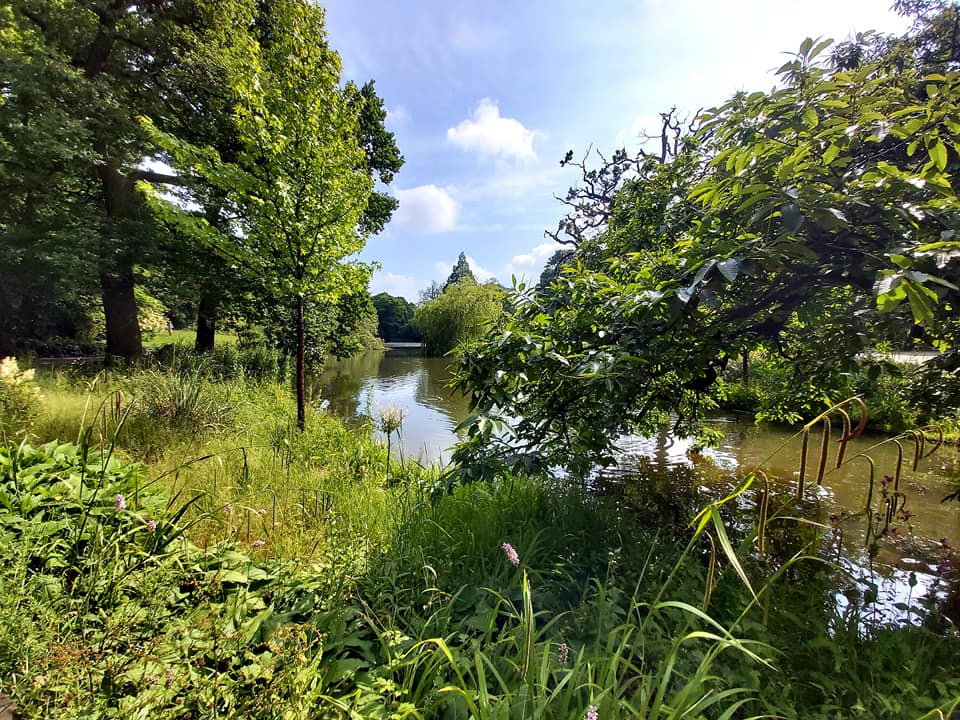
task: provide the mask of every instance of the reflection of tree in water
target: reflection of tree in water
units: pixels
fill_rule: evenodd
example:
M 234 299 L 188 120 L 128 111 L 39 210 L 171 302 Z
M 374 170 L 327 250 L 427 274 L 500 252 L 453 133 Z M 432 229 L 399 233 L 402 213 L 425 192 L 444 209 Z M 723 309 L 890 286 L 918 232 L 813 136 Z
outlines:
M 418 378 L 415 397 L 417 402 L 426 406 L 435 408 L 445 413 L 455 424 L 459 424 L 469 414 L 467 397 L 458 392 L 451 390 L 448 386 L 452 376 L 449 367 L 450 360 L 446 358 L 420 358 L 422 370 Z
M 308 389 L 311 398 L 317 398 L 327 401 L 333 412 L 342 417 L 350 418 L 357 417 L 360 413 L 360 392 L 366 379 L 370 377 L 377 377 L 384 356 L 383 352 L 374 351 L 340 361 L 327 363 L 323 371 L 308 378 Z
M 451 378 L 448 358 L 423 357 L 418 350 L 394 349 L 387 352 L 371 352 L 341 361 L 328 363 L 324 370 L 310 379 L 312 397 L 325 399 L 333 411 L 343 417 L 353 417 L 366 412 L 364 390 L 373 383 L 379 393 L 388 396 L 395 393 L 403 394 L 409 388 L 412 401 L 426 408 L 430 408 L 447 415 L 455 426 L 468 415 L 468 398 L 458 393 L 453 393 L 447 386 Z

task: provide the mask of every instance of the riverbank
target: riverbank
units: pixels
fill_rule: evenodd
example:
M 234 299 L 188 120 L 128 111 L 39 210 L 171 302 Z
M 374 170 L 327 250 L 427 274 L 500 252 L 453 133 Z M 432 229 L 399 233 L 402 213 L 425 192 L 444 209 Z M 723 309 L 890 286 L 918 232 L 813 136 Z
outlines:
M 720 717 L 725 711 L 810 718 L 860 713 L 865 717 L 919 717 L 941 706 L 948 715 L 960 694 L 955 672 L 960 646 L 936 595 L 916 599 L 913 625 L 890 627 L 877 619 L 863 587 L 838 581 L 820 560 L 789 559 L 816 536 L 810 527 L 781 525 L 766 557 L 754 553 L 749 538 L 730 526 L 733 545 L 745 541 L 739 560 L 761 602 L 757 605 L 721 549 L 714 567 L 706 536 L 695 541 L 680 499 L 649 491 L 624 514 L 622 502 L 524 476 L 438 493 L 436 473 L 411 463 L 386 465 L 385 448 L 370 439 L 369 426 L 349 430 L 336 418 L 314 413 L 304 434 L 293 431 L 293 406 L 285 386 L 152 371 L 102 377 L 89 386 L 56 376 L 41 378 L 41 408 L 30 429 L 33 448 L 9 444 L 0 456 L 5 501 L 0 513 L 3 592 L 0 602 L 0 689 L 15 699 L 22 717 L 186 717 L 495 717 L 533 714 L 580 719 L 594 706 L 603 718 Z M 51 437 L 78 439 L 79 445 L 36 447 Z M 851 595 L 844 609 L 827 600 L 840 591 Z

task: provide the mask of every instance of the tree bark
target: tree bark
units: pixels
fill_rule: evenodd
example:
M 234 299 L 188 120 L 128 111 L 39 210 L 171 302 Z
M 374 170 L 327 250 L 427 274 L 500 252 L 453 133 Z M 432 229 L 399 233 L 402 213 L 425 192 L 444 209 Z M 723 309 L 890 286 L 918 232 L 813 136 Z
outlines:
M 296 315 L 297 331 L 297 353 L 296 376 L 297 414 L 297 421 L 298 427 L 302 432 L 305 428 L 306 414 L 305 358 L 305 299 L 301 294 L 297 299 L 297 311 Z
M 130 179 L 124 176 L 116 162 L 107 160 L 99 169 L 103 196 L 104 224 L 100 256 L 100 271 L 107 340 L 106 351 L 106 363 L 110 366 L 118 357 L 129 363 L 138 361 L 142 355 L 142 342 L 134 290 L 134 261 L 132 255 L 124 245 L 128 241 L 113 237 L 119 222 L 131 217 L 135 200 L 134 191 Z
M 138 361 L 142 355 L 142 345 L 134 289 L 134 279 L 132 262 L 121 266 L 101 270 L 101 279 L 106 330 L 106 365 L 113 365 L 119 358 L 129 363 Z
M 198 306 L 195 348 L 196 353 L 205 353 L 213 351 L 215 344 L 215 335 L 218 317 L 219 303 L 214 293 L 202 290 Z

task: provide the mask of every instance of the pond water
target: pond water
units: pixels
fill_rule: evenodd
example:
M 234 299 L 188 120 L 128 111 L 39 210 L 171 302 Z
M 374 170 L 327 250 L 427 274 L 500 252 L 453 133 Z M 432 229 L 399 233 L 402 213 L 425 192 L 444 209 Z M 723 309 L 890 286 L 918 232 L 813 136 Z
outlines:
M 718 446 L 697 452 L 689 441 L 674 439 L 664 432 L 654 437 L 624 437 L 619 440 L 621 451 L 616 466 L 596 471 L 589 481 L 600 493 L 627 498 L 652 487 L 686 497 L 691 507 L 700 507 L 730 491 L 750 471 L 761 467 L 771 480 L 772 507 L 783 506 L 789 512 L 826 525 L 839 524 L 843 531 L 835 533 L 841 556 L 859 565 L 869 562 L 864 545 L 866 523 L 842 518 L 865 507 L 869 481 L 869 463 L 861 458 L 827 473 L 822 487 L 809 489 L 799 510 L 792 501 L 798 475 L 801 440 L 788 429 L 755 426 L 752 422 L 717 419 L 713 424 L 724 433 Z M 315 381 L 315 390 L 331 410 L 346 418 L 376 417 L 380 408 L 399 404 L 406 412 L 401 439 L 405 456 L 426 464 L 446 462 L 457 438 L 454 429 L 468 414 L 467 400 L 446 388 L 450 378 L 447 359 L 421 357 L 416 351 L 394 350 L 370 353 L 331 365 Z M 960 502 L 940 502 L 960 484 L 960 454 L 957 447 L 943 447 L 912 471 L 910 462 L 904 463 L 900 490 L 905 494 L 909 519 L 895 524 L 900 537 L 887 536 L 873 562 L 891 581 L 888 600 L 899 602 L 911 591 L 911 575 L 919 585 L 914 595 L 932 580 L 936 560 L 944 555 L 942 539 L 954 547 L 960 546 Z M 875 502 L 882 490 L 884 476 L 895 474 L 896 447 L 888 444 L 869 451 L 876 464 Z M 884 438 L 868 437 L 850 443 L 845 456 L 852 459 Z M 815 474 L 820 443 L 818 430 L 811 434 L 807 478 Z M 753 491 L 741 499 L 746 512 L 753 506 Z M 904 453 L 912 458 L 912 445 L 908 443 Z M 833 442 L 831 462 L 837 452 Z

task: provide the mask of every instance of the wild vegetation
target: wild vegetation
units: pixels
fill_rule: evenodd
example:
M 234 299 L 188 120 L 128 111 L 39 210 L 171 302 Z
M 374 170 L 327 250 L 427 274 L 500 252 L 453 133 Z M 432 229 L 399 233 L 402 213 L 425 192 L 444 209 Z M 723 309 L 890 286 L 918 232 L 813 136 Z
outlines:
M 471 442 L 458 449 L 457 458 L 464 466 L 485 465 L 487 474 L 506 468 L 563 466 L 582 474 L 597 462 L 610 462 L 615 439 L 623 432 L 649 433 L 668 421 L 679 434 L 704 436 L 700 420 L 716 406 L 716 382 L 730 363 L 759 352 L 773 358 L 791 382 L 787 407 L 767 409 L 784 420 L 841 401 L 859 367 L 859 354 L 892 337 L 910 347 L 942 350 L 937 371 L 927 376 L 931 396 L 960 372 L 955 307 L 960 298 L 957 187 L 960 77 L 950 21 L 957 9 L 931 3 L 912 34 L 898 40 L 870 35 L 840 45 L 808 39 L 779 71 L 780 85 L 771 92 L 742 93 L 694 119 L 692 131 L 667 112 L 659 150 L 630 157 L 621 150 L 593 169 L 569 153 L 563 163 L 580 168 L 583 182 L 565 198 L 570 211 L 555 235 L 574 251 L 547 287 L 517 287 L 512 302 L 516 311 L 504 317 L 491 337 L 464 348 L 459 360 L 460 388 L 470 395 L 479 420 L 470 424 Z M 503 442 L 501 418 L 513 418 L 514 441 Z
M 960 648 L 935 595 L 916 597 L 909 611 L 918 624 L 889 626 L 878 616 L 863 581 L 837 575 L 818 556 L 817 533 L 770 518 L 766 560 L 750 551 L 755 534 L 731 530 L 741 569 L 754 579 L 755 601 L 731 564 L 707 562 L 709 544 L 683 520 L 698 509 L 694 497 L 649 494 L 614 504 L 575 485 L 511 477 L 443 492 L 435 472 L 396 460 L 388 473 L 384 447 L 329 416 L 312 415 L 301 434 L 285 390 L 269 381 L 219 379 L 213 367 L 182 360 L 177 368 L 83 379 L 43 376 L 30 443 L 10 443 L 0 452 L 1 548 L 4 593 L 0 597 L 0 689 L 17 700 L 19 717 L 240 717 L 571 717 L 803 717 L 936 717 L 935 707 L 948 716 L 960 699 L 954 670 Z M 834 593 L 863 587 L 862 600 L 840 608 L 831 601 Z
M 552 257 L 537 288 L 479 284 L 462 252 L 445 285 L 430 287 L 418 307 L 369 299 L 369 268 L 354 257 L 397 207 L 384 188 L 403 163 L 373 85 L 342 83 L 339 58 L 326 41 L 322 8 L 303 0 L 94 4 L 16 0 L 0 10 L 0 338 L 0 693 L 25 718 L 697 718 L 948 718 L 960 709 L 957 552 L 945 538 L 902 603 L 884 605 L 874 578 L 836 565 L 827 543 L 853 515 L 866 520 L 869 551 L 910 523 L 899 484 L 906 442 L 922 457 L 932 430 L 892 438 L 902 454 L 889 480 L 871 471 L 866 503 L 825 527 L 799 503 L 823 477 L 836 424 L 843 449 L 869 418 L 859 394 L 870 397 L 886 430 L 956 417 L 960 208 L 954 174 L 960 164 L 960 9 L 934 0 L 897 3 L 915 26 L 901 39 L 865 34 L 848 43 L 808 40 L 780 70 L 780 88 L 735 97 L 686 124 L 667 111 L 658 151 L 562 162 L 582 173 L 555 237 L 570 247 Z M 429 353 L 456 352 L 457 384 L 473 409 L 451 468 L 426 468 L 393 451 L 404 409 L 391 406 L 351 427 L 313 404 L 306 369 L 374 341 L 374 326 L 390 320 L 399 334 L 417 328 Z M 716 407 L 740 408 L 777 421 L 800 421 L 805 450 L 816 426 L 823 433 L 816 468 L 800 457 L 796 494 L 780 498 L 759 469 L 741 478 L 730 496 L 711 502 L 680 489 L 630 488 L 611 498 L 595 492 L 593 469 L 611 460 L 620 434 L 662 429 L 711 441 L 699 420 Z M 102 335 L 107 370 L 37 373 L 12 355 L 44 346 L 95 349 Z M 942 356 L 912 375 L 860 356 L 875 348 L 931 347 Z M 143 334 L 169 332 L 172 319 L 195 327 L 195 351 L 171 344 L 144 355 Z M 216 330 L 232 315 L 238 342 L 215 347 Z

